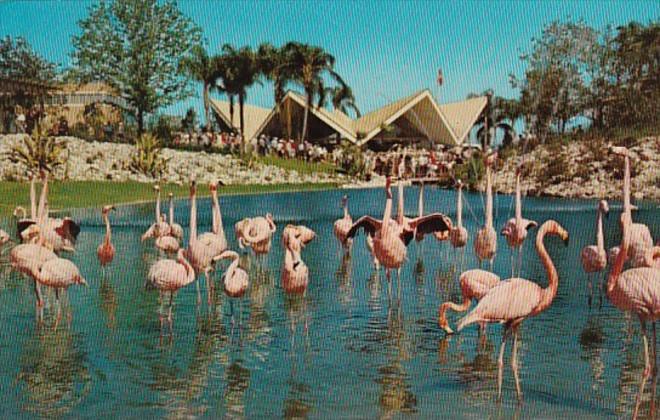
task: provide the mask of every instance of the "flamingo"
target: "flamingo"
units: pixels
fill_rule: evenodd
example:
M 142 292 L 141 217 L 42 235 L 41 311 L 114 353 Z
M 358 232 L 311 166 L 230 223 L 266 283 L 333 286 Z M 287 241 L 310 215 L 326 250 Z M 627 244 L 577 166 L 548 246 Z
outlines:
M 9 234 L 5 231 L 1 229 L 0 230 L 0 248 L 10 241 L 10 237 Z
M 514 270 L 513 251 L 511 255 L 512 277 L 516 274 L 516 269 L 519 276 L 522 265 L 522 247 L 528 233 L 529 229 L 538 227 L 538 223 L 532 220 L 524 219 L 522 215 L 521 184 L 521 165 L 516 170 L 515 214 L 515 217 L 508 220 L 500 233 L 505 237 L 510 248 L 517 249 L 518 255 L 518 263 Z
M 197 216 L 196 193 L 196 183 L 194 179 L 191 183 L 190 194 L 190 233 L 187 257 L 196 274 L 204 273 L 207 286 L 207 299 L 209 304 L 211 304 L 212 290 L 213 285 L 210 280 L 210 274 L 213 269 L 213 258 L 223 252 L 226 248 L 226 241 L 223 241 L 221 237 L 212 232 L 207 232 L 197 237 Z M 201 303 L 201 298 L 199 292 L 199 283 L 197 283 L 198 303 Z
M 166 236 L 161 236 L 156 239 L 155 243 L 155 247 L 160 250 L 167 253 L 176 253 L 180 249 L 180 245 L 178 240 L 173 236 L 168 235 Z
M 285 249 L 285 256 L 284 265 L 282 271 L 282 285 L 285 290 L 290 293 L 305 293 L 309 280 L 309 272 L 308 268 L 301 258 L 301 251 L 306 243 L 303 239 L 309 239 L 310 235 L 311 229 L 305 228 L 309 231 L 304 232 L 299 226 L 288 225 L 284 230 L 282 236 L 283 245 Z
M 24 242 L 28 242 L 29 238 L 25 237 L 23 233 L 28 227 L 37 223 L 37 212 L 36 193 L 35 178 L 33 174 L 30 178 L 30 218 L 27 218 L 26 209 L 18 205 L 14 210 L 13 214 L 16 219 L 17 225 L 17 236 Z
M 89 286 L 82 276 L 77 266 L 71 261 L 67 259 L 57 257 L 48 260 L 39 267 L 34 270 L 33 275 L 36 281 L 42 285 L 50 287 L 55 290 L 56 298 L 58 305 L 57 320 L 61 319 L 60 293 L 66 291 L 71 285 L 80 285 Z
M 514 375 L 518 399 L 523 400 L 519 381 L 517 356 L 519 327 L 526 318 L 537 315 L 547 309 L 551 304 L 557 293 L 559 278 L 557 271 L 543 243 L 546 234 L 557 235 L 568 245 L 569 234 L 560 224 L 553 220 L 548 220 L 540 228 L 536 238 L 536 246 L 537 252 L 545 268 L 548 279 L 548 286 L 544 289 L 534 282 L 520 278 L 512 278 L 501 282 L 486 293 L 475 308 L 466 316 L 459 321 L 457 327 L 458 331 L 473 323 L 503 323 L 504 327 L 498 361 L 498 399 L 501 399 L 501 390 L 503 366 L 503 358 L 506 341 L 512 331 L 513 335 L 512 368 Z
M 468 233 L 462 222 L 462 193 L 463 185 L 462 181 L 458 178 L 457 183 L 458 190 L 457 195 L 457 208 L 456 212 L 457 216 L 457 224 L 450 229 L 449 234 L 449 239 L 451 246 L 455 249 L 461 249 L 460 267 L 462 272 L 463 266 L 464 254 L 466 245 L 468 240 Z
M 648 226 L 638 223 L 631 223 L 630 230 L 631 238 L 630 249 L 627 256 L 630 258 L 632 267 L 642 267 L 646 265 L 646 255 L 649 249 L 654 246 L 652 237 Z M 632 216 L 632 210 L 636 209 L 631 203 L 631 189 L 630 166 L 630 153 L 628 149 L 624 147 L 612 147 L 611 150 L 613 153 L 624 157 L 624 179 L 623 192 L 624 212 L 628 212 Z
M 182 226 L 179 224 L 175 223 L 174 216 L 174 210 L 173 193 L 168 193 L 169 203 L 169 223 L 171 236 L 172 236 L 179 240 L 182 240 L 184 232 Z
M 234 298 L 239 298 L 244 295 L 248 287 L 248 275 L 246 271 L 239 267 L 239 254 L 234 251 L 226 250 L 214 258 L 214 263 L 222 259 L 231 259 L 232 262 L 225 272 L 223 276 L 224 290 L 227 296 Z
M 492 271 L 493 260 L 497 249 L 497 236 L 493 224 L 493 207 L 492 184 L 492 168 L 497 158 L 497 152 L 487 155 L 484 160 L 486 169 L 486 194 L 485 217 L 485 223 L 483 227 L 477 231 L 477 235 L 474 244 L 474 250 L 479 262 L 480 268 L 483 260 L 489 260 L 490 264 L 490 271 Z
M 196 274 L 193 267 L 186 258 L 183 248 L 177 251 L 177 256 L 176 260 L 170 259 L 161 259 L 155 262 L 151 267 L 148 273 L 148 280 L 154 287 L 158 289 L 162 297 L 165 293 L 169 293 L 168 320 L 172 324 L 172 307 L 174 295 L 178 290 L 194 282 L 196 278 Z M 163 321 L 161 316 L 161 326 Z
M 597 212 L 597 222 L 596 245 L 585 246 L 581 252 L 581 260 L 584 271 L 588 274 L 595 273 L 602 273 L 607 264 L 607 257 L 605 249 L 603 227 L 603 215 L 608 216 L 609 212 L 609 207 L 607 201 L 602 200 L 598 203 Z M 590 295 L 588 299 L 589 306 L 591 306 L 593 294 L 593 288 L 592 281 L 589 281 L 588 286 L 589 284 Z M 601 284 L 599 280 L 599 289 L 601 288 Z M 601 306 L 602 304 L 602 294 L 601 296 Z
M 631 247 L 633 230 L 630 212 L 624 211 L 621 216 L 621 224 L 623 232 L 619 253 L 609 275 L 606 290 L 607 297 L 619 310 L 636 314 L 640 321 L 645 361 L 645 368 L 642 374 L 640 389 L 633 414 L 633 418 L 637 417 L 642 395 L 646 382 L 651 376 L 657 374 L 657 363 L 656 322 L 660 317 L 660 269 L 648 267 L 636 267 L 623 271 L 623 267 Z M 652 325 L 652 349 L 653 363 L 649 358 L 649 349 L 646 325 L 649 321 Z
M 446 318 L 446 310 L 452 310 L 458 312 L 464 312 L 468 310 L 473 299 L 480 300 L 484 297 L 489 290 L 500 283 L 500 277 L 492 272 L 479 269 L 473 269 L 462 273 L 459 280 L 463 300 L 462 304 L 456 304 L 449 301 L 444 303 L 439 307 L 438 318 L 439 326 L 448 334 L 454 333 L 450 327 Z M 485 331 L 485 323 L 480 324 L 480 332 Z
M 341 204 L 343 209 L 344 214 L 342 218 L 335 221 L 333 226 L 333 230 L 335 235 L 341 244 L 346 250 L 350 250 L 352 245 L 352 239 L 347 237 L 348 232 L 352 226 L 353 222 L 352 218 L 349 213 L 348 208 L 348 195 L 343 195 Z
M 217 183 L 213 181 L 210 185 L 210 188 L 212 200 L 212 232 L 216 237 L 216 241 L 218 242 L 218 246 L 223 250 L 227 249 L 227 241 L 224 229 L 220 208 L 217 191 Z
M 380 264 L 386 268 L 386 275 L 389 280 L 391 269 L 400 269 L 406 257 L 407 246 L 413 238 L 416 230 L 421 235 L 450 229 L 452 225 L 451 220 L 443 214 L 436 213 L 406 221 L 404 220 L 402 196 L 400 198 L 399 209 L 396 220 L 391 219 L 392 205 L 391 178 L 387 177 L 386 182 L 386 203 L 382 222 L 370 216 L 364 216 L 355 222 L 347 235 L 351 239 L 360 229 L 364 229 L 367 233 L 373 235 L 374 252 Z
M 266 254 L 270 251 L 272 243 L 272 237 L 277 228 L 271 214 L 267 213 L 265 217 L 247 218 L 237 223 L 235 226 L 236 235 L 239 241 L 239 245 L 242 249 L 245 245 L 251 247 L 253 251 L 256 255 L 262 255 Z
M 153 188 L 157 196 L 156 200 L 155 215 L 155 221 L 147 230 L 142 236 L 141 239 L 143 241 L 154 238 L 157 238 L 161 236 L 166 236 L 170 234 L 170 226 L 167 222 L 163 214 L 161 214 L 161 199 L 160 201 L 161 193 L 160 186 L 156 184 Z
M 102 208 L 102 215 L 105 225 L 106 229 L 106 233 L 103 242 L 98 246 L 97 251 L 97 256 L 100 263 L 103 268 L 108 264 L 111 263 L 114 258 L 115 254 L 115 248 L 111 240 L 111 228 L 109 218 L 109 212 L 116 209 L 113 205 L 109 205 Z

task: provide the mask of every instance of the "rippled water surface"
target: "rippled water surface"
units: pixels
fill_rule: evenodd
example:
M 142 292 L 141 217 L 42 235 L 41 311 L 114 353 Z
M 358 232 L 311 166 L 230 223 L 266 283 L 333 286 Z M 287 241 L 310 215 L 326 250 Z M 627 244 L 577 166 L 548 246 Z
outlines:
M 519 415 L 549 418 L 575 416 L 582 418 L 630 416 L 643 366 L 638 322 L 604 302 L 602 309 L 587 307 L 587 286 L 578 260 L 581 247 L 595 242 L 595 202 L 526 198 L 524 215 L 540 222 L 554 217 L 571 232 L 571 245 L 566 249 L 556 237 L 545 240 L 560 272 L 559 294 L 548 311 L 523 323 L 519 356 L 524 403 L 518 406 L 506 349 L 503 403 L 496 404 L 496 353 L 500 340 L 500 326 L 490 326 L 485 343 L 480 343 L 474 327 L 448 339 L 436 323 L 437 306 L 448 298 L 458 302 L 460 294 L 457 278 L 461 255 L 430 237 L 419 244 L 411 243 L 399 286 L 373 273 L 363 236 L 355 242 L 352 258 L 344 258 L 332 233 L 332 222 L 342 214 L 338 204 L 343 191 L 219 197 L 230 246 L 237 249 L 232 226 L 239 218 L 272 212 L 278 225 L 274 249 L 260 265 L 246 254 L 241 263 L 249 270 L 251 283 L 247 296 L 232 307 L 222 292 L 216 295 L 212 306 L 197 305 L 194 285 L 180 291 L 175 300 L 173 339 L 161 339 L 158 294 L 143 287 L 149 266 L 158 256 L 151 243 L 141 243 L 139 237 L 152 219 L 152 205 L 121 207 L 112 216 L 117 257 L 106 273 L 101 270 L 94 253 L 105 232 L 97 210 L 73 212 L 82 225 L 77 252 L 70 256 L 78 265 L 91 287 L 70 289 L 63 322 L 54 330 L 54 305 L 47 305 L 44 326 L 36 323 L 33 292 L 29 282 L 9 270 L 4 256 L 0 268 L 0 347 L 0 410 L 5 417 L 38 415 L 99 416 L 186 416 L 369 417 L 408 414 L 420 417 L 441 416 L 481 418 Z M 288 296 L 279 285 L 283 256 L 279 235 L 286 223 L 304 224 L 316 231 L 319 237 L 302 251 L 310 270 L 310 284 L 305 296 Z M 352 216 L 367 214 L 382 216 L 383 190 L 349 190 Z M 468 194 L 464 218 L 471 236 L 464 258 L 465 269 L 476 267 L 471 241 L 482 213 L 481 196 Z M 426 209 L 455 216 L 455 192 L 426 188 Z M 529 239 L 525 245 L 522 276 L 546 285 L 545 273 Z M 642 204 L 634 219 L 649 225 L 655 238 L 659 238 L 660 212 L 655 204 Z M 619 243 L 618 203 L 610 203 L 613 211 L 606 223 L 606 246 Z M 494 271 L 506 278 L 510 272 L 510 251 L 501 237 Z M 497 228 L 512 214 L 511 196 L 497 197 Z M 201 231 L 210 230 L 210 201 L 199 201 Z M 417 207 L 417 188 L 406 189 L 406 208 L 411 215 Z M 188 202 L 179 200 L 175 211 L 179 222 L 187 226 Z M 651 394 L 650 385 L 645 394 L 641 413 L 647 416 Z M 451 324 L 459 318 L 452 313 Z

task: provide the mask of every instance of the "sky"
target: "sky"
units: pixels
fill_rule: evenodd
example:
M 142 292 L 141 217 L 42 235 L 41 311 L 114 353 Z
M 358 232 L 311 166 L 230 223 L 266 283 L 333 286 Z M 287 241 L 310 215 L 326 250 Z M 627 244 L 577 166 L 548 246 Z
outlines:
M 201 27 L 210 53 L 217 52 L 224 43 L 256 46 L 265 41 L 279 45 L 291 40 L 320 45 L 336 57 L 336 69 L 353 89 L 359 109 L 364 113 L 428 87 L 440 103 L 462 100 L 470 93 L 492 88 L 498 96 L 515 97 L 518 93 L 509 85 L 509 74 L 522 75 L 524 68 L 518 56 L 530 48 L 532 38 L 540 35 L 543 26 L 555 20 L 581 19 L 595 28 L 603 28 L 608 24 L 621 25 L 633 20 L 645 23 L 660 19 L 660 1 L 459 1 L 324 1 L 198 1 L 179 1 L 180 9 Z M 24 36 L 38 53 L 63 67 L 70 65 L 71 36 L 80 32 L 77 22 L 87 15 L 88 1 L 0 1 L 0 36 Z M 273 105 L 272 87 L 265 83 L 248 91 L 248 103 L 269 107 Z M 202 109 L 199 96 L 169 107 L 165 112 L 182 115 L 190 105 Z M 443 69 L 444 83 L 440 88 L 435 82 L 438 67 Z

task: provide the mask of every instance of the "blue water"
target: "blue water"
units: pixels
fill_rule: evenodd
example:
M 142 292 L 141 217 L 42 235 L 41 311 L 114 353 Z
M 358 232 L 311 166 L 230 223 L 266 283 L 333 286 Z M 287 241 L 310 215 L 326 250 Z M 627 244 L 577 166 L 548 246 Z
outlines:
M 44 324 L 37 325 L 31 283 L 0 263 L 0 411 L 5 417 L 52 416 L 77 417 L 121 416 L 138 417 L 388 417 L 392 416 L 494 418 L 525 417 L 630 417 L 643 365 L 638 322 L 605 302 L 588 309 L 586 281 L 579 262 L 579 249 L 595 242 L 595 201 L 525 198 L 524 216 L 541 222 L 554 217 L 572 234 L 568 249 L 556 237 L 545 240 L 560 274 L 559 293 L 549 310 L 523 323 L 519 356 L 524 404 L 517 403 L 510 365 L 510 345 L 505 356 L 503 402 L 496 403 L 496 353 L 500 340 L 500 325 L 489 326 L 486 343 L 479 343 L 476 327 L 449 338 L 436 324 L 437 308 L 445 299 L 459 300 L 457 277 L 461 257 L 431 237 L 409 247 L 409 259 L 402 271 L 401 288 L 373 272 L 363 236 L 356 240 L 351 259 L 343 258 L 332 232 L 332 222 L 342 214 L 338 204 L 344 191 L 323 192 L 220 197 L 222 212 L 231 247 L 237 249 L 232 226 L 240 218 L 272 212 L 278 226 L 274 248 L 261 265 L 246 254 L 241 263 L 249 270 L 251 284 L 246 297 L 232 306 L 219 289 L 212 305 L 197 305 L 194 285 L 180 291 L 175 299 L 172 339 L 161 336 L 158 294 L 143 287 L 149 266 L 158 256 L 151 243 L 141 243 L 139 237 L 151 221 L 153 205 L 121 207 L 112 216 L 117 257 L 106 273 L 99 268 L 95 252 L 105 232 L 97 209 L 72 212 L 82 225 L 76 253 L 71 255 L 91 286 L 70 289 L 62 323 L 54 329 L 54 296 L 49 293 Z M 289 296 L 281 289 L 279 275 L 283 259 L 279 233 L 287 223 L 305 224 L 319 234 L 302 252 L 310 271 L 310 284 L 306 296 Z M 350 190 L 350 208 L 354 218 L 364 214 L 382 216 L 383 190 Z M 465 269 L 476 267 L 471 241 L 482 214 L 481 196 L 467 193 L 464 220 L 471 235 L 464 259 Z M 455 218 L 455 192 L 426 188 L 426 211 L 442 211 Z M 545 274 L 533 248 L 534 232 L 525 244 L 522 276 L 546 284 Z M 660 212 L 655 204 L 645 203 L 633 217 L 649 226 L 655 238 L 660 234 Z M 606 241 L 608 248 L 621 240 L 617 222 L 621 203 L 610 203 L 613 211 L 606 223 Z M 494 270 L 506 279 L 510 272 L 510 251 L 500 239 Z M 496 197 L 496 225 L 500 227 L 513 211 L 510 196 Z M 210 230 L 210 201 L 199 201 L 200 232 Z M 417 188 L 406 189 L 406 213 L 416 214 Z M 188 202 L 177 201 L 176 216 L 181 225 L 187 226 Z M 652 392 L 650 384 L 643 396 L 642 415 L 647 415 Z M 450 324 L 460 316 L 452 314 Z

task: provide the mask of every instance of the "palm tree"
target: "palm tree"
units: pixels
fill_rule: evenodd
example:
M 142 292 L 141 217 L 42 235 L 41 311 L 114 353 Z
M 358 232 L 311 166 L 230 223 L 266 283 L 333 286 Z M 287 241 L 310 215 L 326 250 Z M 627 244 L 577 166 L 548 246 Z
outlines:
M 284 48 L 279 48 L 267 43 L 259 45 L 257 52 L 257 64 L 260 72 L 265 78 L 273 83 L 274 94 L 275 112 L 279 115 L 281 127 L 285 125 L 285 115 L 280 111 L 281 104 L 285 96 L 288 83 L 293 80 L 293 75 L 290 70 L 290 65 L 291 58 L 288 50 Z M 291 137 L 290 122 L 287 126 L 288 137 Z
M 227 77 L 224 87 L 228 94 L 237 96 L 239 104 L 240 132 L 243 142 L 242 149 L 245 153 L 245 146 L 246 142 L 244 130 L 244 107 L 247 96 L 247 89 L 258 82 L 258 78 L 260 73 L 255 53 L 249 46 L 246 46 L 236 49 L 228 43 L 222 46 L 223 58 L 223 71 Z M 232 101 L 230 101 L 230 112 L 233 124 L 233 108 Z
M 303 87 L 305 93 L 306 99 L 303 122 L 302 136 L 302 140 L 306 140 L 307 136 L 308 116 L 310 108 L 311 109 L 314 97 L 319 92 L 319 88 L 323 86 L 323 77 L 328 76 L 337 81 L 340 85 L 344 84 L 343 80 L 334 70 L 335 58 L 320 47 L 294 42 L 289 42 L 283 48 L 290 60 L 285 66 L 292 76 L 292 79 Z
M 521 109 L 517 100 L 494 96 L 492 90 L 488 90 L 480 94 L 469 94 L 467 99 L 482 96 L 487 96 L 488 102 L 481 117 L 474 126 L 477 128 L 476 136 L 481 145 L 483 150 L 492 145 L 492 138 L 491 133 L 500 130 L 503 134 L 503 138 L 502 145 L 506 146 L 512 143 L 515 135 L 514 123 L 522 116 Z
M 216 83 L 217 78 L 214 58 L 208 55 L 204 47 L 200 45 L 196 45 L 191 52 L 191 56 L 186 58 L 181 64 L 190 77 L 203 84 L 203 102 L 205 114 L 206 129 L 210 128 L 210 89 L 217 88 Z
M 344 114 L 348 114 L 350 109 L 358 119 L 361 115 L 361 114 L 355 102 L 355 98 L 351 88 L 345 84 L 339 84 L 341 85 L 325 88 L 321 87 L 319 94 L 319 98 L 318 107 L 325 107 L 328 97 L 334 109 L 343 112 Z

